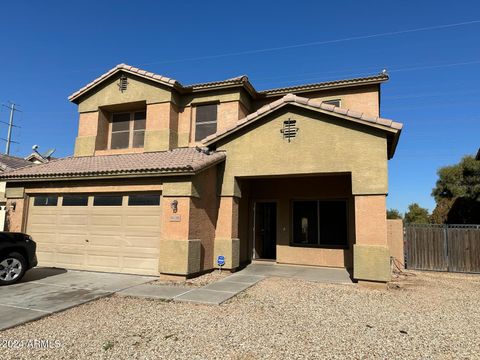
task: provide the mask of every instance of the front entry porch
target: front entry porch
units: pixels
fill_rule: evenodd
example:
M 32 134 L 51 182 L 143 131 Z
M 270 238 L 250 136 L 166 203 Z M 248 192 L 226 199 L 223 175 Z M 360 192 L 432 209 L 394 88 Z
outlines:
M 355 239 L 354 210 L 350 174 L 336 174 L 332 175 L 274 177 L 239 179 L 242 196 L 239 200 L 239 215 L 240 263 L 246 264 L 254 260 L 274 260 L 279 264 L 288 264 L 348 268 L 352 267 L 353 259 L 352 250 Z

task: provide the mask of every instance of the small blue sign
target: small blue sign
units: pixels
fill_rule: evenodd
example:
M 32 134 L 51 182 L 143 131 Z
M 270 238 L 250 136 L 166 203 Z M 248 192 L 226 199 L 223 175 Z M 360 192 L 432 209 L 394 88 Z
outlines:
M 222 266 L 225 265 L 225 257 L 221 255 L 220 254 L 217 258 L 217 262 L 218 266 Z

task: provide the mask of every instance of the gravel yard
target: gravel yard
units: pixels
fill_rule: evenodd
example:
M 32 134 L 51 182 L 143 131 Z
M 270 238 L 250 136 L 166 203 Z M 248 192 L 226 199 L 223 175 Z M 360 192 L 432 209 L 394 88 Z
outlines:
M 0 333 L 1 340 L 30 339 L 58 340 L 61 344 L 58 348 L 46 350 L 29 350 L 1 349 L 1 359 L 70 359 L 74 358 L 103 359 L 206 359 L 211 358 L 234 359 L 298 359 L 309 358 L 368 359 L 372 358 L 393 359 L 469 359 L 480 358 L 480 276 L 416 272 L 395 282 L 388 291 L 371 290 L 352 285 L 332 285 L 277 278 L 268 278 L 221 306 L 196 305 L 117 297 L 106 298 Z

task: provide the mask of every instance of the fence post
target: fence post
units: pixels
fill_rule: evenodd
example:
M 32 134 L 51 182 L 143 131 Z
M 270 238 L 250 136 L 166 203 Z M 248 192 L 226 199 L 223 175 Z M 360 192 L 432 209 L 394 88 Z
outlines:
M 447 272 L 451 271 L 450 270 L 449 257 L 448 236 L 448 226 L 446 223 L 444 226 L 444 248 L 446 264 L 447 268 Z

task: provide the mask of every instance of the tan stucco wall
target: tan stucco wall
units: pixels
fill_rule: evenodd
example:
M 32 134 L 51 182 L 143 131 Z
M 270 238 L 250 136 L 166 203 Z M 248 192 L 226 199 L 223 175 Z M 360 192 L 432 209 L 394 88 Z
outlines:
M 378 281 L 382 282 L 389 281 L 391 277 L 390 260 L 390 253 L 387 238 L 386 201 L 386 195 L 361 195 L 355 197 L 355 224 L 356 242 L 354 248 L 354 278 L 358 280 Z
M 5 231 L 18 232 L 24 232 L 24 225 L 23 227 L 24 220 L 24 214 L 26 214 L 25 203 L 25 199 L 8 199 L 6 205 L 7 212 L 5 220 Z M 15 210 L 13 210 L 12 205 L 13 201 L 15 204 Z
M 321 100 L 321 101 L 336 100 L 340 99 L 341 103 L 340 107 L 361 112 L 371 116 L 380 116 L 379 99 L 379 92 L 378 85 L 372 85 L 370 86 L 365 86 L 353 88 L 348 88 L 308 92 L 300 92 L 295 94 L 299 96 Z M 272 97 L 265 100 L 260 101 L 256 103 L 256 109 L 267 103 L 273 101 L 280 97 Z
M 327 173 L 352 173 L 352 194 L 387 194 L 387 143 L 385 135 L 374 129 L 311 111 L 295 108 L 285 111 L 273 113 L 245 130 L 240 131 L 228 138 L 219 141 L 217 150 L 224 150 L 228 153 L 221 192 L 223 196 L 232 195 L 241 195 L 234 177 Z M 297 121 L 298 132 L 296 137 L 289 142 L 283 138 L 280 132 L 283 127 L 283 121 L 290 118 Z
M 195 176 L 195 182 L 200 185 L 196 187 L 199 189 L 199 197 L 192 197 L 190 201 L 189 228 L 189 239 L 200 239 L 201 243 L 201 255 L 200 270 L 207 270 L 211 269 L 213 265 L 214 251 L 215 229 L 217 222 L 219 201 L 218 201 L 216 185 L 217 178 L 216 167 L 212 167 Z
M 177 147 L 178 139 L 178 121 L 179 117 L 177 108 L 173 103 L 167 102 L 168 103 L 152 104 L 147 105 L 147 111 L 146 128 L 144 150 L 147 151 L 165 151 Z
M 229 269 L 233 269 L 239 266 L 240 262 L 240 240 L 238 239 L 239 217 L 239 205 L 240 199 L 235 197 L 231 197 L 221 197 L 219 202 L 218 215 L 216 224 L 214 248 L 213 266 L 217 267 L 216 259 L 220 255 L 224 256 L 225 260 L 225 264 L 222 268 Z
M 404 267 L 404 247 L 403 224 L 403 219 L 387 219 L 387 236 L 388 246 L 390 250 L 390 255 Z
M 119 91 L 118 85 L 118 81 L 120 74 L 109 80 L 104 84 L 91 91 L 80 100 L 78 107 L 80 113 L 92 111 L 97 111 L 99 107 L 108 106 L 119 104 L 145 101 L 148 104 L 173 101 L 172 93 L 171 89 L 142 79 L 133 75 L 127 75 L 128 79 L 128 85 L 127 90 L 123 92 Z

